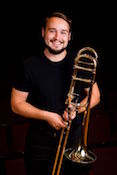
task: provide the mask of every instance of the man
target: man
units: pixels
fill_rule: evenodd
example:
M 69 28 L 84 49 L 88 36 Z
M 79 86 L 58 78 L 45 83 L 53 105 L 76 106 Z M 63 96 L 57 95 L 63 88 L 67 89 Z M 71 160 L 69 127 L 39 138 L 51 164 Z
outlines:
M 38 55 L 39 56 L 34 56 L 24 61 L 24 71 L 21 77 L 14 83 L 11 96 L 11 104 L 12 110 L 16 113 L 25 117 L 30 118 L 30 126 L 27 135 L 26 139 L 25 158 L 25 162 L 27 175 L 34 175 L 39 174 L 48 175 L 52 173 L 52 168 L 56 152 L 58 141 L 60 134 L 60 130 L 67 127 L 67 122 L 66 122 L 68 114 L 64 112 L 65 108 L 65 101 L 70 85 L 73 66 L 75 55 L 68 52 L 68 45 L 71 39 L 71 22 L 63 13 L 55 12 L 46 18 L 45 22 L 42 28 L 42 37 L 44 38 L 45 46 L 44 52 Z M 91 108 L 98 104 L 100 100 L 100 94 L 96 81 L 93 86 L 90 108 Z M 79 113 L 84 111 L 83 107 L 79 109 Z M 85 98 L 81 103 L 85 103 L 87 98 Z M 73 121 L 75 117 L 73 114 Z

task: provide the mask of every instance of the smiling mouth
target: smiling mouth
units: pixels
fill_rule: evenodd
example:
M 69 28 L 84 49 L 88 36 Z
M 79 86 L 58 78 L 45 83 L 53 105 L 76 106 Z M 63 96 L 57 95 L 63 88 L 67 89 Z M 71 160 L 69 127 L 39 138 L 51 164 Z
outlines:
M 64 43 L 62 42 L 54 41 L 53 43 L 52 41 L 53 46 L 57 48 L 59 47 Z
M 56 45 L 60 45 L 64 43 L 61 41 L 55 40 L 51 40 L 52 43 Z

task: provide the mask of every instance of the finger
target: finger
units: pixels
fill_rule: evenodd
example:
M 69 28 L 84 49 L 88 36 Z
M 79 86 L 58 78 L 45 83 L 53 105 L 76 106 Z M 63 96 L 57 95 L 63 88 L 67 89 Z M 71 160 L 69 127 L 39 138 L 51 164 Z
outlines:
M 59 130 L 61 127 L 58 125 L 56 125 L 55 128 L 57 130 Z
M 66 121 L 64 121 L 64 126 L 67 127 L 68 126 L 68 122 Z
M 57 130 L 61 129 L 57 126 L 56 129 Z
M 65 121 L 68 121 L 68 114 L 65 110 L 63 116 L 63 117 Z
M 71 112 L 70 118 L 73 120 L 76 116 L 76 111 L 72 111 L 74 112 Z

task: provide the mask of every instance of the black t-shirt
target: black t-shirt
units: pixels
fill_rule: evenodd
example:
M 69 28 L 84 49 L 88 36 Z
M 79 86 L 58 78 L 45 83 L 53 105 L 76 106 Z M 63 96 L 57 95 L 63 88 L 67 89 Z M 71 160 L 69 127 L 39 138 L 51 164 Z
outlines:
M 24 60 L 23 70 L 22 68 L 21 71 L 22 71 L 19 75 L 13 85 L 16 89 L 23 91 L 29 92 L 29 95 L 27 101 L 31 103 L 33 105 L 41 109 L 56 112 L 60 114 L 63 112 L 65 105 L 65 99 L 66 99 L 70 84 L 71 80 L 72 69 L 74 60 L 74 55 L 68 54 L 67 55 L 62 61 L 57 62 L 53 62 L 51 61 L 43 55 L 37 56 L 33 56 L 29 58 Z
M 23 66 L 20 70 L 19 76 L 18 76 L 14 82 L 13 86 L 17 89 L 23 91 L 29 92 L 29 95 L 27 101 L 33 105 L 41 109 L 49 111 L 59 113 L 57 114 L 62 114 L 65 108 L 65 102 L 69 90 L 72 77 L 74 61 L 75 58 L 77 53 L 73 53 L 69 52 L 71 53 L 67 53 L 66 57 L 61 61 L 57 62 L 53 62 L 48 59 L 45 55 L 41 54 L 38 56 L 33 56 L 24 60 Z M 40 123 L 42 127 L 42 123 L 45 127 L 51 128 L 47 122 L 39 120 L 31 119 L 32 124 L 38 128 Z M 80 102 L 84 94 L 83 87 L 79 86 L 79 83 L 76 83 L 75 92 L 76 90 L 79 95 L 80 93 L 79 102 Z M 80 117 L 76 117 L 73 121 L 72 123 L 74 123 L 72 125 L 77 128 L 81 122 L 81 121 Z

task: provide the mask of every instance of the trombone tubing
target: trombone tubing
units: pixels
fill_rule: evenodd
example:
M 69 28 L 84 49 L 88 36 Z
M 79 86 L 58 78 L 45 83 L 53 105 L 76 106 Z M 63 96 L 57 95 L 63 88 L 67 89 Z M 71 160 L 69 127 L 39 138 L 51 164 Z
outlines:
M 59 175 L 62 163 L 63 157 L 67 142 L 69 134 L 69 133 L 71 126 L 72 121 L 70 120 L 69 120 L 67 128 L 66 135 L 65 134 L 63 145 L 62 142 L 65 129 L 64 127 L 61 131 L 61 133 L 58 146 L 57 150 L 54 164 L 53 168 L 52 175 L 55 175 L 55 171 L 57 171 L 56 175 Z M 60 154 L 59 164 L 58 162 L 58 168 L 57 165 L 58 160 Z M 62 145 L 62 149 L 61 147 Z

